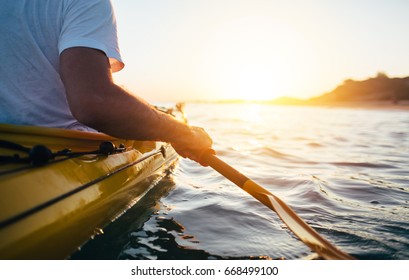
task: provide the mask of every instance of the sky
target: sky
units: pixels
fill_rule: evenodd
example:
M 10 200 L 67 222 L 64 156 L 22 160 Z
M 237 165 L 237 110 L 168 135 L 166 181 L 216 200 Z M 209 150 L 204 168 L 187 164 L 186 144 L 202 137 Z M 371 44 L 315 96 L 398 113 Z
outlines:
M 376 76 L 380 71 L 391 77 L 409 77 L 409 1 L 405 0 L 217 0 L 112 0 L 117 19 L 119 42 L 125 68 L 114 75 L 115 81 L 137 95 L 151 102 L 168 102 L 235 99 L 254 100 L 267 100 L 285 96 L 305 99 L 331 91 L 346 79 L 361 80 Z

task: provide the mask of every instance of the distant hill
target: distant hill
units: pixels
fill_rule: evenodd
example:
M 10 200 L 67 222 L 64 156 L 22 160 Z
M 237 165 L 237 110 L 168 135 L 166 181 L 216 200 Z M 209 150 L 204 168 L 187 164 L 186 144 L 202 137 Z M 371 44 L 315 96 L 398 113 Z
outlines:
M 380 72 L 376 77 L 368 79 L 363 81 L 345 80 L 343 84 L 337 87 L 332 91 L 325 94 L 324 95 L 307 100 L 308 103 L 318 104 L 327 103 L 351 102 L 374 101 L 390 101 L 394 103 L 398 102 L 400 100 L 409 100 L 409 77 L 403 78 L 390 78 Z
M 333 90 L 320 96 L 304 100 L 290 98 L 284 97 L 273 100 L 269 103 L 284 105 L 333 105 L 345 103 L 384 101 L 389 101 L 396 104 L 403 100 L 409 100 L 409 77 L 401 78 L 390 78 L 386 75 L 382 73 L 378 73 L 376 77 L 361 81 L 357 81 L 350 79 L 344 81 L 343 84 L 338 86 Z

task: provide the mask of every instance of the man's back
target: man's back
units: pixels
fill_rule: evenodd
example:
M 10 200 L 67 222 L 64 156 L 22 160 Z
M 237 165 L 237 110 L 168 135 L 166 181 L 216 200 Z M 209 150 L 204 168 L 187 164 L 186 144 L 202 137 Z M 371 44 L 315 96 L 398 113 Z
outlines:
M 78 46 L 93 47 L 108 52 L 109 45 L 104 42 L 99 33 L 101 18 L 97 14 L 106 12 L 110 6 L 110 1 L 98 0 L 88 1 L 66 0 L 59 1 L 51 0 L 15 0 L 13 1 L 3 1 L 0 5 L 0 59 L 1 63 L 0 70 L 0 123 L 8 123 L 80 129 L 87 128 L 82 125 L 72 116 L 67 102 L 64 86 L 59 75 L 59 55 L 66 48 Z M 116 29 L 114 16 L 107 13 L 112 29 Z M 120 61 L 119 52 L 113 55 Z

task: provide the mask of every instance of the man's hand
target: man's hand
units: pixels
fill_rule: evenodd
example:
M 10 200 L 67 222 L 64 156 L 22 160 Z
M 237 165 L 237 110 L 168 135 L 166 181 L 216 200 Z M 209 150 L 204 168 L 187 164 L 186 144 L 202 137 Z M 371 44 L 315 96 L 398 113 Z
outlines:
M 203 128 L 192 126 L 187 133 L 184 133 L 171 143 L 174 148 L 178 154 L 185 158 L 188 158 L 195 161 L 200 163 L 201 155 L 212 148 L 212 140 Z

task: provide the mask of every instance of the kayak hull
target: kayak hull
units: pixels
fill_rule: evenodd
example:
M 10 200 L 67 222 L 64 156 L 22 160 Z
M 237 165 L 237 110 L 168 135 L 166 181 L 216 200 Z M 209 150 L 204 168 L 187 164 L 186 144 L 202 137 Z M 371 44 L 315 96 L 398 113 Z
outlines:
M 69 157 L 54 160 L 42 166 L 33 166 L 29 164 L 12 163 L 1 165 L 0 186 L 0 259 L 63 259 L 68 257 L 93 236 L 102 232 L 103 228 L 135 204 L 166 175 L 166 171 L 176 162 L 178 156 L 171 146 L 165 143 L 130 141 L 113 138 L 104 134 L 35 127 L 4 125 L 0 125 L 0 139 L 30 147 L 39 144 L 45 145 L 53 152 L 68 148 L 76 152 L 86 153 L 79 156 Z M 123 146 L 123 151 L 109 155 L 94 153 L 88 154 L 85 152 L 98 150 L 100 143 L 108 141 Z M 0 148 L 1 154 L 12 154 L 17 152 Z

